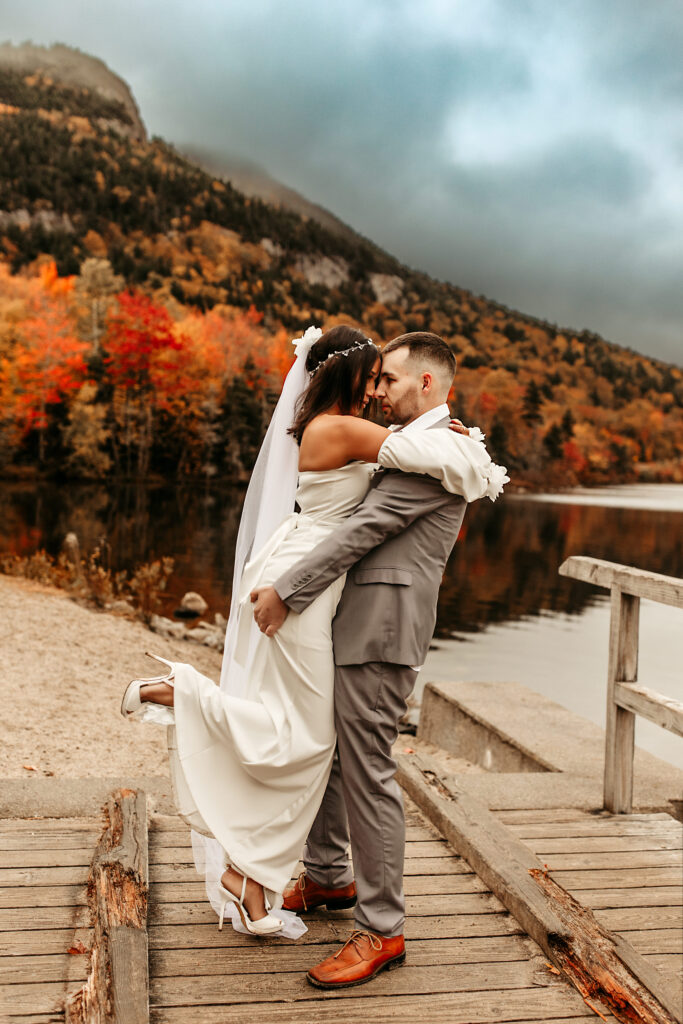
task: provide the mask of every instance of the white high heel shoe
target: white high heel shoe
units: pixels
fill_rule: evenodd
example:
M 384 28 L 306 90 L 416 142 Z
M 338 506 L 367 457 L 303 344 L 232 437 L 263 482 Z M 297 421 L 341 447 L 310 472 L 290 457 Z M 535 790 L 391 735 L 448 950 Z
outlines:
M 121 705 L 121 714 L 125 719 L 133 718 L 150 720 L 162 724 L 173 724 L 175 720 L 172 707 L 149 701 L 142 701 L 140 697 L 140 686 L 157 683 L 166 683 L 173 687 L 174 669 L 173 663 L 159 656 L 145 651 L 147 656 L 167 666 L 169 670 L 166 675 L 142 679 L 135 679 L 130 682 L 124 692 Z
M 219 882 L 219 891 L 222 899 L 218 928 L 222 930 L 226 904 L 230 901 L 235 903 L 243 924 L 250 933 L 260 936 L 275 935 L 283 929 L 283 922 L 278 918 L 269 914 L 265 917 L 256 921 L 252 921 L 243 901 L 245 896 L 247 877 L 243 876 L 241 895 L 239 898 Z M 268 900 L 264 893 L 266 909 L 268 912 L 271 908 Z

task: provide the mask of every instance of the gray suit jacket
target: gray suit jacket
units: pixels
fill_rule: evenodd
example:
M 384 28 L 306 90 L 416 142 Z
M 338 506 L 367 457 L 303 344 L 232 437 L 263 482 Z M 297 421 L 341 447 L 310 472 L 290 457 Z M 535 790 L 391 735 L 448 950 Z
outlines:
M 273 585 L 282 599 L 294 612 L 301 612 L 341 574 L 349 572 L 333 624 L 333 639 L 336 665 L 345 665 L 379 661 L 407 665 L 421 664 L 425 659 L 434 630 L 438 593 L 446 563 L 458 535 L 466 507 L 465 498 L 446 491 L 436 479 L 423 475 L 388 471 L 377 472 L 367 495 L 358 508 L 336 531 L 288 570 Z M 429 429 L 443 429 L 449 423 L 446 418 Z

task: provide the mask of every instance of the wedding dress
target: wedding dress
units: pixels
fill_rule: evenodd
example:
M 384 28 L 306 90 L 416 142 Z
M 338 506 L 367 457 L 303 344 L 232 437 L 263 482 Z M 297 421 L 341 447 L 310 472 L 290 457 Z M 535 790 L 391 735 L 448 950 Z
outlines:
M 263 885 L 272 907 L 279 908 L 325 791 L 335 747 L 333 684 L 332 622 L 346 579 L 341 576 L 301 614 L 290 613 L 277 633 L 271 639 L 259 633 L 255 651 L 248 651 L 253 615 L 249 595 L 256 586 L 269 585 L 331 533 L 362 502 L 377 466 L 362 462 L 352 462 L 338 469 L 300 472 L 296 500 L 301 512 L 290 514 L 245 567 L 240 590 L 235 660 L 242 665 L 250 657 L 247 688 L 242 697 L 231 696 L 188 664 L 174 663 L 174 709 L 146 703 L 144 719 L 174 723 L 168 730 L 171 779 L 178 813 L 195 831 L 216 839 L 222 852 L 221 865 L 202 864 L 203 853 L 195 843 L 197 866 L 218 877 L 226 864 Z M 493 500 L 502 488 L 483 443 L 441 429 L 409 434 L 393 433 L 383 445 L 378 459 L 390 468 L 434 475 L 449 490 L 473 500 L 488 494 Z

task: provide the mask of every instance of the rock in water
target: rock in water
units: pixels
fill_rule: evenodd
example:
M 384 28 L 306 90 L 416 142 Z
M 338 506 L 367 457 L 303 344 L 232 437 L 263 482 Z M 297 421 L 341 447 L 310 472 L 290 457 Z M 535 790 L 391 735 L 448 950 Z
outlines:
M 174 611 L 174 616 L 181 618 L 194 618 L 198 617 L 206 612 L 208 608 L 207 602 L 197 592 L 187 592 L 182 599 L 179 608 Z
M 62 551 L 73 565 L 80 566 L 80 550 L 78 538 L 76 532 L 68 532 L 65 537 L 62 546 Z

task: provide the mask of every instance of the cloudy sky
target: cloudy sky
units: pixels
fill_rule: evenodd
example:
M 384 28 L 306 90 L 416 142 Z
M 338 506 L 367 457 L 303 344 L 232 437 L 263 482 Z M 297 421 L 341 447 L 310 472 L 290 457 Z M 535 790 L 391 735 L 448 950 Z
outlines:
M 679 0 L 331 0 L 113 0 L 0 0 L 0 37 L 14 41 L 67 42 L 102 58 L 132 86 L 148 130 L 172 141 L 254 161 L 289 186 L 322 205 L 409 264 L 521 310 L 571 327 L 595 329 L 606 338 L 679 363 L 683 360 L 683 3 Z

